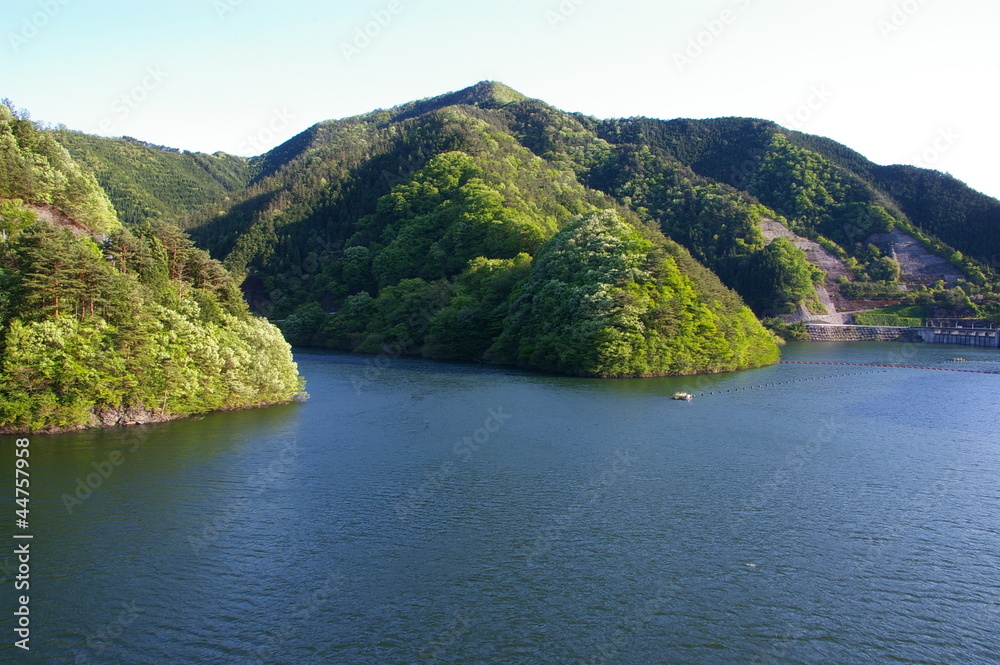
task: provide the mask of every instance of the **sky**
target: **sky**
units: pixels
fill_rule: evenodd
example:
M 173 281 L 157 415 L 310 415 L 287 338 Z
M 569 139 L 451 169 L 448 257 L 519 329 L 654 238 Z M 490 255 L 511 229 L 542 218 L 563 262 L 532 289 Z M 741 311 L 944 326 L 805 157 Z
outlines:
M 1000 3 L 990 0 L 677 0 L 464 0 L 5 0 L 0 25 L 0 93 L 41 121 L 108 136 L 124 135 L 181 149 L 251 155 L 262 153 L 317 122 L 350 116 L 468 87 L 482 80 L 496 80 L 562 109 L 603 118 L 641 116 L 660 118 L 757 117 L 844 143 L 879 164 L 911 164 L 948 172 L 984 193 L 1000 198 L 1000 133 L 997 129 Z

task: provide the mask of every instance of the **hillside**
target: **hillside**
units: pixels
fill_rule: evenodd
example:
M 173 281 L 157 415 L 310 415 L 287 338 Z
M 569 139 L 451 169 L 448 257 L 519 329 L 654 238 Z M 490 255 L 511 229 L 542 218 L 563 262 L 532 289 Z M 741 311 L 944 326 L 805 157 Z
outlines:
M 0 104 L 0 158 L 4 159 L 0 194 L 0 432 L 58 431 L 97 426 L 157 421 L 220 409 L 234 409 L 289 401 L 303 387 L 288 346 L 275 327 L 251 315 L 233 277 L 204 251 L 196 248 L 184 232 L 172 224 L 121 225 L 111 203 L 93 175 L 48 134 L 10 106 Z
M 523 363 L 523 354 L 489 353 L 513 322 L 511 307 L 530 282 L 535 260 L 557 233 L 597 210 L 611 211 L 645 235 L 666 236 L 687 250 L 689 269 L 711 270 L 759 316 L 776 323 L 892 304 L 951 306 L 983 315 L 1000 316 L 995 260 L 1000 229 L 1000 202 L 977 193 L 946 175 L 914 168 L 877 166 L 843 145 L 755 119 L 669 120 L 638 118 L 604 120 L 561 111 L 497 83 L 484 82 L 464 90 L 350 118 L 320 123 L 237 170 L 249 185 L 241 190 L 235 177 L 200 201 L 205 205 L 166 217 L 190 229 L 193 239 L 240 277 L 252 308 L 279 320 L 291 343 L 374 352 L 391 345 L 395 353 Z M 911 245 L 883 241 L 908 236 L 939 263 L 924 260 L 917 275 Z M 778 235 L 765 233 L 770 223 L 786 230 Z
M 92 172 L 112 202 L 120 219 L 128 225 L 156 219 L 169 219 L 183 226 L 186 217 L 211 203 L 224 202 L 229 193 L 245 189 L 251 181 L 254 167 L 248 159 L 220 153 L 210 155 L 177 150 L 149 144 L 130 138 L 105 138 L 62 129 L 51 134 L 82 167 Z
M 725 371 L 775 362 L 779 359 L 773 341 L 759 326 L 750 311 L 711 274 L 698 268 L 683 249 L 655 233 L 643 233 L 610 211 L 589 213 L 562 230 L 538 252 L 537 260 L 510 304 L 508 319 L 487 358 L 527 367 L 590 376 L 653 376 Z

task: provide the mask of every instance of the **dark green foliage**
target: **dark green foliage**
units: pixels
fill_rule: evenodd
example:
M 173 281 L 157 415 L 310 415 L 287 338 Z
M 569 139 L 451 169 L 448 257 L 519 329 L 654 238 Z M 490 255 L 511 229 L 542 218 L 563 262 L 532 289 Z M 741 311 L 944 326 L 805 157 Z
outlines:
M 509 114 L 508 129 L 521 143 L 537 155 L 564 170 L 571 170 L 584 181 L 592 168 L 604 162 L 612 151 L 612 145 L 597 136 L 592 125 L 588 127 L 588 119 L 582 116 L 566 114 L 538 100 L 526 100 L 507 106 L 504 110 Z
M 67 149 L 76 161 L 93 172 L 113 203 L 120 218 L 125 223 L 136 224 L 156 219 L 170 219 L 183 225 L 187 217 L 211 203 L 224 201 L 229 193 L 247 187 L 252 175 L 252 168 L 248 159 L 220 153 L 210 155 L 170 149 L 129 138 L 105 138 L 67 130 L 52 132 L 52 136 Z
M 13 315 L 39 320 L 51 317 L 57 318 L 62 314 L 78 317 L 93 316 L 96 308 L 102 315 L 106 314 L 112 271 L 101 255 L 101 249 L 90 238 L 77 238 L 70 231 L 42 224 L 33 226 L 12 240 L 9 250 L 16 259 L 10 267 L 19 273 L 20 310 L 14 310 Z
M 420 355 L 432 322 L 439 311 L 448 303 L 452 293 L 452 287 L 445 281 L 428 282 L 419 278 L 404 280 L 395 285 L 384 288 L 374 300 L 366 291 L 348 298 L 339 314 L 329 319 L 325 329 L 329 347 L 366 353 L 386 353 L 393 356 L 404 355 Z
M 313 346 L 319 341 L 318 336 L 328 316 L 317 302 L 300 305 L 285 321 L 281 323 L 280 328 L 286 340 L 293 346 Z
M 338 314 L 328 319 L 325 330 L 329 346 L 345 350 L 396 355 L 418 355 L 430 358 L 454 360 L 480 360 L 501 332 L 511 293 L 528 272 L 532 258 L 526 254 L 520 254 L 512 259 L 488 259 L 480 257 L 469 262 L 467 269 L 451 284 L 444 281 L 428 282 L 420 278 L 403 280 L 396 285 L 383 288 L 376 300 L 365 292 L 349 297 Z
M 523 252 L 512 259 L 493 259 L 477 258 L 470 262 L 468 268 L 457 280 L 453 296 L 447 305 L 435 314 L 426 338 L 424 355 L 431 358 L 453 360 L 481 360 L 489 348 L 500 335 L 507 315 L 510 297 L 516 287 L 529 273 L 532 258 Z
M 757 363 L 770 355 L 743 301 L 763 316 L 819 306 L 814 286 L 824 277 L 790 241 L 766 243 L 761 224 L 772 219 L 836 253 L 862 284 L 829 287 L 860 298 L 889 293 L 898 268 L 872 244 L 871 236 L 899 227 L 967 273 L 964 294 L 935 290 L 920 297 L 959 300 L 970 294 L 984 311 L 991 305 L 997 251 L 989 257 L 959 225 L 974 226 L 974 235 L 995 237 L 1000 220 L 992 207 L 949 180 L 931 184 L 895 167 L 878 167 L 833 141 L 788 131 L 767 121 L 737 118 L 665 121 L 643 118 L 602 120 L 566 113 L 490 81 L 465 90 L 343 120 L 320 123 L 268 153 L 241 163 L 224 156 L 187 155 L 127 141 L 89 146 L 78 136 L 80 157 L 107 165 L 112 151 L 140 175 L 107 179 L 107 187 L 136 185 L 124 200 L 143 201 L 147 189 L 168 218 L 188 226 L 196 243 L 221 259 L 245 283 L 256 310 L 281 319 L 290 340 L 358 351 L 468 360 L 489 358 L 578 373 L 634 374 L 708 371 Z M 646 256 L 633 282 L 603 281 L 605 265 L 582 281 L 566 277 L 563 308 L 576 301 L 580 320 L 546 332 L 524 329 L 536 348 L 528 354 L 509 327 L 526 305 L 522 298 L 537 277 L 561 261 L 541 260 L 556 233 L 596 210 L 615 210 L 631 231 L 598 232 L 593 237 L 613 237 L 637 257 Z M 148 270 L 166 269 L 148 279 L 175 280 L 177 239 L 165 238 Z M 220 281 L 210 264 L 184 265 L 199 285 Z M 614 293 L 588 311 L 581 296 L 589 287 Z M 921 187 L 940 191 L 947 204 L 922 198 Z M 677 335 L 667 336 L 651 312 L 661 312 Z M 944 239 L 955 238 L 970 246 L 957 253 Z M 689 312 L 688 328 L 672 320 L 678 311 Z M 212 303 L 198 301 L 202 311 L 213 312 Z M 191 201 L 178 194 L 194 187 Z
M 614 145 L 646 146 L 670 159 L 687 165 L 696 173 L 717 182 L 726 183 L 740 190 L 745 190 L 749 179 L 756 171 L 769 148 L 774 134 L 779 128 L 773 122 L 743 118 L 722 118 L 703 120 L 676 119 L 667 121 L 647 118 L 596 121 L 596 129 L 601 138 Z
M 968 255 L 996 269 L 1000 267 L 1000 201 L 977 192 L 951 176 L 934 171 L 906 166 L 889 166 L 873 169 L 876 182 L 894 197 L 913 224 L 920 229 Z

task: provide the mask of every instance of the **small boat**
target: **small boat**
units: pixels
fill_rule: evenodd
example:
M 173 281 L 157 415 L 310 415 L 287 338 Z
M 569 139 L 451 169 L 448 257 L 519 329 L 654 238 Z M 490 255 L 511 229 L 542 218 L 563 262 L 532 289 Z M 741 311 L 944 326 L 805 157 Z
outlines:
M 687 401 L 691 401 L 695 395 L 685 392 L 675 392 L 671 397 L 671 399 L 678 400 Z
M 952 359 L 952 362 L 967 362 L 967 358 L 957 357 Z

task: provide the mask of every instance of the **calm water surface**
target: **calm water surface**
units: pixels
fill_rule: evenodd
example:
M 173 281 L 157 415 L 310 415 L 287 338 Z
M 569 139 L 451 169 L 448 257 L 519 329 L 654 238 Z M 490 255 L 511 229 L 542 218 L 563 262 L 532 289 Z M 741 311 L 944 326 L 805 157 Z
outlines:
M 151 427 L 32 438 L 32 653 L 26 656 L 3 644 L 3 662 L 164 664 L 299 663 L 1000 663 L 1000 375 L 816 365 L 786 365 L 715 377 L 608 381 L 572 379 L 429 362 L 301 353 L 297 357 L 313 398 L 306 404 L 206 417 Z M 786 360 L 892 363 L 1000 371 L 1000 351 L 882 344 L 799 344 L 784 349 Z M 690 404 L 667 399 L 677 389 L 700 395 Z M 13 437 L 3 437 L 3 467 L 11 467 Z

